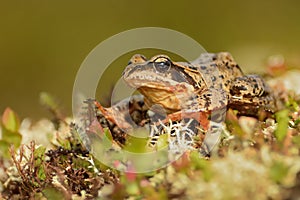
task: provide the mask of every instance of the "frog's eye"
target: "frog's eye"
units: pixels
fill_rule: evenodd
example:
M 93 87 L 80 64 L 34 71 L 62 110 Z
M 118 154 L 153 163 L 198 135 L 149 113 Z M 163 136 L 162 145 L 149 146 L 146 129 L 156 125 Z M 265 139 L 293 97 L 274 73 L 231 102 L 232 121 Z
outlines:
M 171 61 L 169 59 L 165 58 L 158 58 L 152 63 L 154 63 L 155 69 L 159 72 L 164 72 L 170 69 L 171 65 Z

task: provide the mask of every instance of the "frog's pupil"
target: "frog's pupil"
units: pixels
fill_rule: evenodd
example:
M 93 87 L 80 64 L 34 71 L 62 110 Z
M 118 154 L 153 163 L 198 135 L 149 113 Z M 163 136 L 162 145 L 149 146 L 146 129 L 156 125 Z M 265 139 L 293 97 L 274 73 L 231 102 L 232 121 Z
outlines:
M 168 70 L 171 65 L 172 64 L 168 61 L 164 61 L 166 62 L 154 62 L 154 65 L 157 71 L 162 72 L 164 72 Z

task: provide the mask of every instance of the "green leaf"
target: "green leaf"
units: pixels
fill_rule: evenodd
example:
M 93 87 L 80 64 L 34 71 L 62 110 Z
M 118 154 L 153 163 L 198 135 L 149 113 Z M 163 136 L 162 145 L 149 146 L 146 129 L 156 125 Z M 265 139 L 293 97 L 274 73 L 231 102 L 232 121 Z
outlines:
M 10 154 L 9 150 L 10 144 L 8 142 L 1 140 L 0 141 L 0 157 L 4 156 L 2 157 L 6 158 L 10 158 L 11 155 Z
M 169 138 L 168 134 L 163 134 L 159 136 L 157 142 L 157 149 L 160 150 L 166 148 L 168 145 L 168 136 Z
M 20 125 L 20 121 L 18 117 L 13 110 L 8 107 L 9 108 L 6 108 L 2 116 L 1 123 L 2 121 L 2 128 L 1 126 L 2 133 L 2 137 L 0 149 L 2 150 L 3 154 L 3 156 L 5 156 L 9 155 L 9 148 L 12 144 L 17 148 L 20 146 L 22 138 L 22 136 L 19 132 Z
M 298 135 L 293 137 L 292 136 L 292 141 L 299 149 L 300 147 L 300 136 Z
M 13 131 L 9 130 L 4 127 L 2 127 L 2 140 L 8 143 L 9 144 L 13 144 L 17 149 L 20 146 L 22 138 L 22 135 L 17 131 Z
M 289 116 L 289 111 L 287 110 L 282 110 L 278 112 L 275 115 L 277 123 L 277 127 L 275 131 L 275 135 L 278 141 L 281 142 L 285 139 L 288 130 Z
M 59 190 L 53 187 L 46 187 L 46 188 L 42 190 L 43 195 L 45 196 L 47 200 L 53 200 L 62 199 L 66 199 L 62 192 Z
M 288 173 L 288 169 L 290 168 L 283 163 L 281 162 L 274 162 L 272 166 L 270 168 L 270 178 L 277 183 L 278 183 L 282 182 L 284 178 L 285 178 Z
M 57 140 L 57 142 L 65 149 L 66 149 L 70 150 L 71 148 L 71 141 L 60 137 L 58 135 Z
M 138 195 L 140 193 L 139 188 L 137 182 L 130 182 L 126 184 L 126 192 L 130 195 Z
M 195 151 L 191 152 L 190 156 L 192 167 L 197 170 L 201 170 L 203 173 L 203 179 L 206 181 L 210 181 L 213 176 L 213 171 L 212 173 L 210 162 L 205 159 L 199 157 L 199 153 Z
M 236 110 L 232 110 L 230 108 L 226 114 L 226 118 L 225 121 L 226 125 L 228 128 L 228 129 L 231 133 L 232 134 L 239 137 L 243 137 L 245 134 L 245 133 L 240 125 L 237 117 L 237 113 Z
M 146 146 L 147 148 L 147 143 L 148 139 L 147 138 L 143 138 L 135 137 L 131 135 L 128 135 L 126 143 L 124 147 L 124 151 L 125 150 L 136 153 L 140 153 L 147 152 Z
M 113 137 L 109 129 L 107 128 L 102 129 L 104 130 L 104 134 L 109 141 L 112 142 L 113 141 Z
M 295 111 L 298 111 L 299 110 L 299 106 L 294 96 L 289 96 L 288 101 L 286 104 L 286 106 L 291 108 Z
M 52 110 L 55 110 L 59 108 L 59 106 L 56 100 L 53 96 L 46 92 L 41 92 L 40 95 L 40 103 L 45 106 Z
M 20 121 L 18 117 L 14 111 L 8 107 L 7 107 L 4 112 L 2 116 L 2 123 L 5 128 L 12 132 L 17 132 L 19 129 L 20 125 Z
M 40 146 L 36 149 L 35 149 L 34 153 L 34 157 L 36 161 L 35 164 L 37 166 L 41 165 L 44 160 L 46 148 L 44 146 Z
M 36 149 L 35 149 L 34 153 L 35 165 L 37 171 L 37 175 L 39 179 L 43 181 L 44 179 L 45 181 L 46 177 L 44 166 L 43 164 L 44 162 L 46 148 L 43 146 L 41 146 Z
M 60 120 L 60 121 L 64 119 L 65 117 L 63 113 L 64 112 L 61 112 L 59 104 L 55 97 L 51 95 L 50 94 L 45 92 L 41 92 L 40 95 L 40 104 L 42 105 L 52 113 L 56 118 L 56 119 Z
M 38 180 L 44 181 L 46 178 L 45 170 L 42 164 L 40 167 L 39 165 L 39 168 L 37 170 L 37 177 L 40 179 Z

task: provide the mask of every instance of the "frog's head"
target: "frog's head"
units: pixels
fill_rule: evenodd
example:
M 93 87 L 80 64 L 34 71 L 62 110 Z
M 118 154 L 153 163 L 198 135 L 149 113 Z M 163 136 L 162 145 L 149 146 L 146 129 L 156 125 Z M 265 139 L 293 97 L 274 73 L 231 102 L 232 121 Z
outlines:
M 177 63 L 172 62 L 168 56 L 164 55 L 159 55 L 152 57 L 149 61 L 142 55 L 138 54 L 133 56 L 130 60 L 128 65 L 123 73 L 123 77 L 126 83 L 130 85 L 131 87 L 136 88 L 142 87 L 157 88 L 166 89 L 166 87 L 171 87 L 183 82 L 189 83 L 187 79 L 186 75 L 180 67 L 178 67 Z
M 142 55 L 134 55 L 130 60 L 128 65 L 123 73 L 123 78 L 128 85 L 139 90 L 146 98 L 146 103 L 151 104 L 160 104 L 168 110 L 180 110 L 178 99 L 182 96 L 194 93 L 196 83 L 199 76 L 199 72 L 188 63 L 181 63 L 173 62 L 168 56 L 164 55 L 159 55 L 155 56 L 148 60 Z

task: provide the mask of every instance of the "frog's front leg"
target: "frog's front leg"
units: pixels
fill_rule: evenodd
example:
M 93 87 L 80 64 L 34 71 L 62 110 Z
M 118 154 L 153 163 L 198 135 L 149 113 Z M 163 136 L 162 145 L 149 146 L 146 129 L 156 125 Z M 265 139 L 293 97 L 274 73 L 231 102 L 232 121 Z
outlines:
M 212 87 L 205 91 L 200 93 L 197 98 L 197 104 L 195 108 L 194 107 L 195 110 L 204 111 L 209 111 L 210 113 L 210 120 L 215 122 L 218 123 L 222 123 L 225 119 L 225 113 L 227 109 L 228 99 L 228 95 L 225 90 L 224 90 L 220 88 L 213 88 L 213 85 Z
M 166 123 L 170 121 L 168 120 L 174 121 L 178 121 L 184 118 L 192 118 L 196 120 L 206 129 L 207 125 L 207 116 L 210 116 L 210 120 L 216 122 L 220 122 L 224 121 L 224 117 L 219 114 L 218 110 L 226 110 L 226 106 L 228 101 L 227 95 L 225 90 L 217 89 L 212 87 L 205 90 L 196 95 L 193 94 L 189 96 L 184 96 L 185 100 L 181 100 L 181 110 L 172 113 L 167 115 L 166 119 L 161 122 Z
M 168 115 L 166 120 L 176 121 L 181 120 L 184 118 L 192 118 L 198 121 L 201 126 L 205 131 L 205 137 L 201 147 L 200 147 L 199 151 L 202 156 L 209 157 L 210 153 L 214 146 L 218 143 L 220 135 L 223 130 L 223 121 L 225 120 L 225 116 L 227 108 L 226 108 L 228 100 L 227 94 L 224 90 L 211 87 L 211 88 L 201 92 L 197 95 L 190 98 L 183 107 L 185 107 L 182 110 Z
M 258 110 L 263 110 L 272 113 L 274 113 L 276 109 L 275 100 L 271 90 L 269 87 L 261 77 L 256 75 L 246 75 L 248 76 L 237 77 L 233 82 L 230 89 L 230 94 L 231 96 L 229 102 L 229 106 L 230 108 L 238 110 L 240 114 L 245 115 L 252 115 L 257 116 Z
M 144 105 L 144 100 L 143 96 L 139 95 L 135 95 L 131 97 L 123 100 L 115 104 L 111 107 L 107 108 L 103 107 L 98 101 L 94 101 L 94 103 L 97 108 L 102 114 L 105 118 L 114 124 L 116 124 L 119 128 L 127 130 L 132 129 L 134 124 L 138 124 L 141 120 L 144 120 L 147 110 L 145 103 Z
M 218 88 L 214 85 L 210 88 L 205 92 L 204 92 L 200 94 L 198 99 L 199 105 L 199 109 L 209 109 L 210 111 L 210 116 L 209 120 L 208 129 L 206 129 L 205 137 L 201 147 L 199 150 L 201 155 L 207 157 L 209 157 L 211 152 L 215 145 L 217 145 L 219 141 L 221 133 L 224 130 L 223 123 L 225 120 L 226 113 L 227 109 L 228 99 L 228 95 L 226 91 L 222 88 Z

